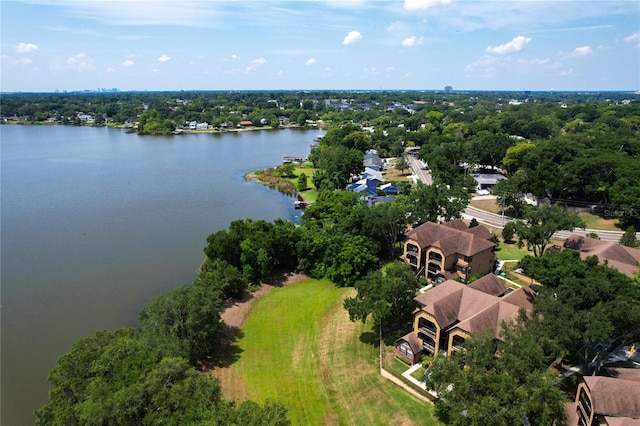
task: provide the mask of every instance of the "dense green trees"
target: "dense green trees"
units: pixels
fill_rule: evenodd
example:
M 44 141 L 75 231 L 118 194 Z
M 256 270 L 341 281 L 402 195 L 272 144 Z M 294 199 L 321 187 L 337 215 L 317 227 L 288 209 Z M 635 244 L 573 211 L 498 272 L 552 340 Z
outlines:
M 387 265 L 380 270 L 372 271 L 365 277 L 357 281 L 354 286 L 358 293 L 355 297 L 345 299 L 344 308 L 348 311 L 351 321 L 361 320 L 364 324 L 371 317 L 374 329 L 385 332 L 397 331 L 410 321 L 415 303 L 413 299 L 419 286 L 413 271 L 404 263 L 394 262 Z
M 407 194 L 403 194 L 397 197 L 397 203 L 404 207 L 409 221 L 412 226 L 417 226 L 428 221 L 437 222 L 441 220 L 446 221 L 461 217 L 471 198 L 470 194 L 461 187 L 448 188 L 442 184 L 436 183 L 429 185 L 418 183 L 415 189 L 414 189 Z
M 261 220 L 234 220 L 230 225 L 229 230 L 222 230 L 210 235 L 207 239 L 207 245 L 204 250 L 209 261 L 222 260 L 241 271 L 248 283 L 257 284 L 272 271 L 280 269 L 293 269 L 297 263 L 295 257 L 290 254 L 295 252 L 295 247 L 300 237 L 300 231 L 293 223 L 279 219 L 271 223 Z
M 453 425 L 547 425 L 564 420 L 566 415 L 563 406 L 565 398 L 557 385 L 557 379 L 539 362 L 535 342 L 528 338 L 525 330 L 520 327 L 507 327 L 503 333 L 504 342 L 495 339 L 491 334 L 483 333 L 468 339 L 465 343 L 466 350 L 454 353 L 451 357 L 437 357 L 432 364 L 425 378 L 428 387 L 439 392 L 440 396 L 436 403 L 436 408 L 440 416 Z
M 160 424 L 207 424 L 226 425 L 247 424 L 262 425 L 267 418 L 270 425 L 287 425 L 286 409 L 278 403 L 269 402 L 263 406 L 249 402 L 238 405 L 224 400 L 217 380 L 196 370 L 194 366 L 214 355 L 224 344 L 223 325 L 220 319 L 221 307 L 219 290 L 200 282 L 190 286 L 184 286 L 156 298 L 140 312 L 141 330 L 121 329 L 113 331 L 100 331 L 75 343 L 70 352 L 62 356 L 48 376 L 52 386 L 49 402 L 35 412 L 37 424 L 47 425 Z
M 193 285 L 180 287 L 166 294 L 154 298 L 151 303 L 142 310 L 139 316 L 142 333 L 150 339 L 153 346 L 162 347 L 164 353 L 189 359 L 194 363 L 214 354 L 218 347 L 224 331 L 224 326 L 220 318 L 222 309 L 219 289 L 213 289 L 209 286 Z
M 529 275 L 543 284 L 534 306 L 534 314 L 528 324 L 529 328 L 542 338 L 537 339 L 545 352 L 545 359 L 549 362 L 557 358 L 573 354 L 579 355 L 583 362 L 583 369 L 587 374 L 595 368 L 599 368 L 601 359 L 604 354 L 594 350 L 592 346 L 603 341 L 606 346 L 615 346 L 634 341 L 640 337 L 640 287 L 627 277 L 616 270 L 604 265 L 599 265 L 596 257 L 590 257 L 585 262 L 581 260 L 578 251 L 566 250 L 559 253 L 551 252 L 541 257 L 526 256 L 520 263 Z
M 77 341 L 70 352 L 62 356 L 49 374 L 49 381 L 52 386 L 49 403 L 35 411 L 36 425 L 128 425 L 132 424 L 149 425 L 211 424 L 222 425 L 250 424 L 261 425 L 263 416 L 271 420 L 268 424 L 287 425 L 286 409 L 277 403 L 269 402 L 262 407 L 257 404 L 248 402 L 238 406 L 223 399 L 219 381 L 199 372 L 182 357 L 174 357 L 163 352 L 162 348 L 149 343 L 145 331 L 141 334 L 132 329 L 118 329 L 112 332 L 102 331 Z

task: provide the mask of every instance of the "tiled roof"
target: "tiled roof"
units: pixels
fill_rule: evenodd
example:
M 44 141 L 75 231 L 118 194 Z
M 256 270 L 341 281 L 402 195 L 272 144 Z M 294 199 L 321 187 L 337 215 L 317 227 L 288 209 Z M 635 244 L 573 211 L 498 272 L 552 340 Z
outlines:
M 498 301 L 489 307 L 466 320 L 459 323 L 455 327 L 470 333 L 474 333 L 486 330 L 490 330 L 494 338 L 500 338 L 501 326 L 503 322 L 511 322 L 516 319 L 520 308 L 514 305 L 502 301 Z
M 482 292 L 488 294 L 495 296 L 501 296 L 505 291 L 505 287 L 497 276 L 493 274 L 488 274 L 484 276 L 468 285 L 469 288 L 473 288 Z
M 581 259 L 584 259 L 590 256 L 597 256 L 601 264 L 607 262 L 608 265 L 618 270 L 629 277 L 633 277 L 635 272 L 639 271 L 640 257 L 640 249 L 627 247 L 617 243 L 608 242 L 576 234 L 572 234 L 565 240 L 564 247 L 579 250 Z
M 444 224 L 438 224 L 431 222 L 427 222 L 415 228 L 407 234 L 407 238 L 415 240 L 422 248 L 431 246 L 439 248 L 447 256 L 457 253 L 467 256 L 472 256 L 476 254 L 492 248 L 496 245 L 482 236 L 491 236 L 490 232 L 481 225 L 471 228 L 467 228 L 465 223 L 460 220 L 455 220 Z
M 447 280 L 442 284 L 438 285 L 432 289 L 418 296 L 414 299 L 422 306 L 421 310 L 432 314 L 442 328 L 447 328 L 452 325 L 463 320 L 467 319 L 495 303 L 497 298 L 452 280 Z
M 452 280 L 447 281 L 420 295 L 414 299 L 421 305 L 420 309 L 434 316 L 438 323 L 443 329 L 452 328 L 459 328 L 470 333 L 490 329 L 495 337 L 499 337 L 502 322 L 516 320 L 520 309 L 530 310 L 535 293 L 527 287 L 523 287 L 502 298 Z
M 628 418 L 640 420 L 640 370 L 630 369 L 615 369 L 618 370 L 629 370 L 625 374 L 618 377 L 594 376 L 585 376 L 584 380 L 588 387 L 591 393 L 593 406 L 595 413 L 604 416 Z
M 414 332 L 411 332 L 395 341 L 397 342 L 396 343 L 400 341 L 406 341 L 409 345 L 414 354 L 419 353 L 422 349 L 422 344 L 420 340 L 415 334 Z
M 522 287 L 517 290 L 503 297 L 502 301 L 509 303 L 518 307 L 519 308 L 524 308 L 527 310 L 531 310 L 536 295 L 535 291 L 528 287 Z

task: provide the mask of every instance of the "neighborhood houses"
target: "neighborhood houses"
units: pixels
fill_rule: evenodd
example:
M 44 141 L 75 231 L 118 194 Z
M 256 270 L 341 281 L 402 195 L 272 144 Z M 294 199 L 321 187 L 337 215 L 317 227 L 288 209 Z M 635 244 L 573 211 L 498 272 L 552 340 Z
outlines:
M 502 323 L 515 321 L 521 308 L 530 312 L 536 294 L 530 287 L 522 287 L 515 291 L 506 293 L 506 289 L 495 275 L 489 274 L 468 285 L 452 280 L 448 280 L 414 298 L 417 306 L 414 312 L 413 331 L 399 339 L 396 344 L 396 353 L 413 364 L 420 361 L 420 357 L 424 354 L 438 355 L 441 351 L 449 355 L 454 351 L 462 351 L 465 340 L 473 333 L 489 330 L 495 338 L 499 340 Z

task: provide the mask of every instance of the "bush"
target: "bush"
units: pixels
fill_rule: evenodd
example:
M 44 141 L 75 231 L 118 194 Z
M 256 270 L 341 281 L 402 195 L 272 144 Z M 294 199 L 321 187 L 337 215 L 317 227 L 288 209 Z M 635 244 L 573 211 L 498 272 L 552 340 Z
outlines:
M 514 237 L 516 233 L 516 224 L 513 222 L 507 222 L 504 226 L 502 231 L 502 235 L 505 242 L 506 243 L 510 243 L 510 244 L 514 242 Z

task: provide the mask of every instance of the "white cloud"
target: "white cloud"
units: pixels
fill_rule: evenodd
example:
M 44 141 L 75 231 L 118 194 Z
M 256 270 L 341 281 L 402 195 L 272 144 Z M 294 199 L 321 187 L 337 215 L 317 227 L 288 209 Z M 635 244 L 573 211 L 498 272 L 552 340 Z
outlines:
M 73 17 L 87 18 L 113 25 L 122 26 L 141 26 L 145 25 L 160 26 L 182 26 L 193 27 L 211 25 L 215 18 L 221 15 L 214 2 L 202 1 L 164 0 L 158 1 L 146 0 L 96 1 L 55 0 L 55 4 L 60 7 L 65 7 Z
M 624 38 L 624 41 L 628 43 L 630 43 L 636 46 L 636 47 L 640 47 L 640 32 L 637 32 L 633 34 Z
M 124 35 L 116 37 L 118 40 L 129 41 L 137 41 L 151 38 L 150 36 L 142 35 L 138 35 L 133 34 L 129 35 Z
M 532 38 L 519 35 L 510 41 L 501 45 L 497 46 L 488 46 L 486 49 L 487 52 L 498 54 L 505 54 L 517 52 L 522 50 L 532 39 Z
M 405 32 L 409 29 L 405 23 L 398 21 L 391 23 L 386 29 L 387 31 L 392 32 Z
M 6 55 L 2 55 L 1 58 L 2 62 L 7 64 L 14 65 L 28 65 L 32 63 L 33 62 L 31 59 L 23 57 L 21 58 L 17 58 Z
M 37 45 L 31 43 L 19 42 L 15 47 L 15 51 L 19 53 L 31 53 L 36 51 L 40 49 Z
M 414 46 L 423 44 L 424 40 L 423 36 L 418 38 L 417 36 L 413 35 L 413 36 L 405 38 L 402 42 L 402 46 L 407 47 L 412 47 Z
M 422 10 L 437 6 L 444 5 L 448 4 L 452 2 L 452 0 L 404 0 L 404 9 L 409 10 Z
M 573 73 L 573 68 L 572 68 L 565 70 L 561 71 L 560 76 L 567 76 Z
M 491 56 L 485 55 L 465 67 L 465 71 L 470 72 L 475 70 L 475 69 L 488 67 L 496 62 L 497 58 L 493 56 Z
M 122 66 L 127 67 L 133 66 L 134 64 L 134 62 L 130 60 L 126 60 L 122 62 Z
M 366 4 L 366 0 L 325 0 L 325 3 L 332 7 L 339 8 L 358 8 L 363 6 Z
M 349 45 L 357 42 L 362 39 L 362 36 L 360 32 L 356 31 L 350 31 L 345 37 L 343 41 L 343 45 Z
M 317 59 L 315 58 L 310 58 L 305 62 L 305 66 L 309 66 L 313 65 L 317 63 Z
M 255 70 L 259 67 L 267 63 L 267 60 L 263 57 L 256 59 L 252 60 L 246 70 L 247 73 Z
M 88 56 L 83 52 L 82 52 L 68 58 L 65 62 L 66 67 L 75 71 L 79 71 L 79 72 L 92 70 L 96 68 L 95 67 Z
M 164 54 L 157 58 L 158 63 L 159 62 L 166 62 L 172 59 L 171 58 L 171 57 L 165 54 Z
M 587 45 L 583 46 L 581 46 L 574 49 L 573 54 L 573 56 L 586 56 L 593 55 L 593 51 L 591 47 Z

